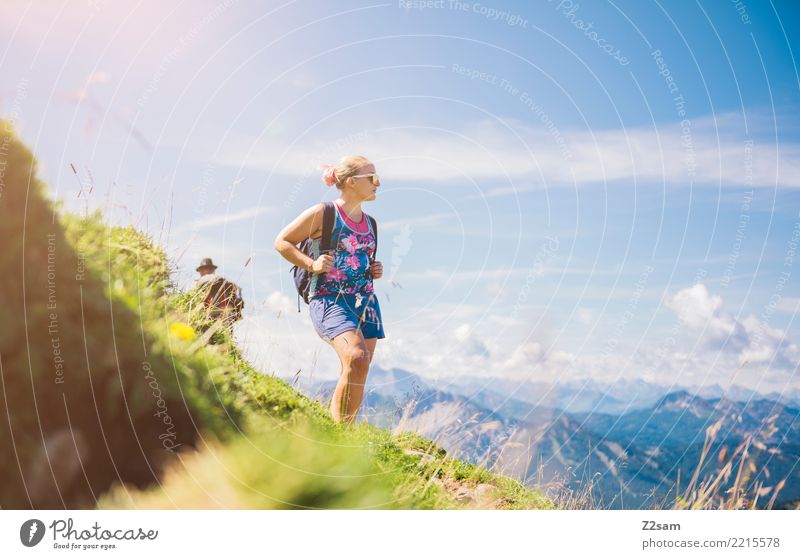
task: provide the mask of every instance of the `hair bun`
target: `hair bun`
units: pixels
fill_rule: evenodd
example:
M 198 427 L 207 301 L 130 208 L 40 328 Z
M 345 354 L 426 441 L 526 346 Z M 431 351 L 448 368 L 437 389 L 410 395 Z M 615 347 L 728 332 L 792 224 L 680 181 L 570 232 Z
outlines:
M 319 167 L 323 170 L 322 178 L 326 185 L 330 187 L 336 183 L 335 169 L 334 165 L 330 164 L 324 164 Z

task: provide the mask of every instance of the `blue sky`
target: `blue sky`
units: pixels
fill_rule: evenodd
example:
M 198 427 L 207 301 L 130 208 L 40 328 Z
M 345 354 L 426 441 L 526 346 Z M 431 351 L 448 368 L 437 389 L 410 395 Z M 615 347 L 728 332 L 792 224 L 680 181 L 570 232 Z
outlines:
M 299 314 L 287 266 L 271 247 L 278 230 L 307 206 L 336 196 L 320 182 L 318 164 L 359 152 L 373 159 L 383 181 L 377 200 L 364 206 L 380 223 L 380 257 L 387 275 L 377 283 L 387 336 L 375 356 L 376 365 L 406 368 L 427 377 L 505 376 L 522 380 L 643 378 L 664 384 L 724 384 L 743 362 L 735 382 L 768 391 L 797 386 L 800 257 L 792 254 L 800 229 L 800 155 L 798 119 L 800 84 L 795 59 L 798 7 L 792 2 L 433 2 L 177 2 L 166 9 L 159 2 L 34 2 L 9 0 L 0 23 L 0 109 L 35 151 L 52 195 L 74 211 L 102 208 L 112 223 L 134 223 L 160 239 L 177 265 L 176 281 L 188 286 L 200 257 L 210 256 L 246 290 L 249 314 L 236 331 L 249 356 L 265 370 L 330 377 L 339 371 L 334 353 L 314 333 L 304 305 Z M 80 182 L 94 187 L 79 197 Z

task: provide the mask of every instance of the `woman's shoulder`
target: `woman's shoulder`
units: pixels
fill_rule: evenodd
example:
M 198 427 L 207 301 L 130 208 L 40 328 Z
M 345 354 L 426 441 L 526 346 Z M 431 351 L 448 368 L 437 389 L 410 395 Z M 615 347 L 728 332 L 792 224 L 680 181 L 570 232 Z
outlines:
M 311 219 L 313 223 L 317 225 L 321 225 L 323 218 L 324 213 L 325 205 L 324 203 L 318 203 L 309 207 L 304 210 L 303 215 Z
M 315 239 L 321 237 L 324 211 L 324 203 L 318 203 L 307 208 L 302 212 L 301 219 L 308 224 L 308 227 L 311 231 L 310 238 Z

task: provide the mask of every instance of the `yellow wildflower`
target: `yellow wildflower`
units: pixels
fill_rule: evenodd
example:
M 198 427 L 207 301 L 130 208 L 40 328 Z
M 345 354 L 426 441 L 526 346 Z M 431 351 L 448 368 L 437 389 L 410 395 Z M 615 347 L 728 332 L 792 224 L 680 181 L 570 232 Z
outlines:
M 195 332 L 193 328 L 187 324 L 180 322 L 175 322 L 170 326 L 170 330 L 172 334 L 181 339 L 187 340 L 191 340 L 195 336 Z

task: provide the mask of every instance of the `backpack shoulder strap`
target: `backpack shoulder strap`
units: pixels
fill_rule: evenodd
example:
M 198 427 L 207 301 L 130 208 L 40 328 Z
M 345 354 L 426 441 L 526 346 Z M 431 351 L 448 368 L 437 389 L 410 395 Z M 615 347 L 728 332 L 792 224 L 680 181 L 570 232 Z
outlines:
M 376 220 L 370 215 L 366 214 L 369 220 L 372 227 L 372 230 L 375 237 L 375 249 L 372 256 L 371 261 L 375 261 L 377 255 L 378 241 L 378 229 Z
M 323 223 L 322 237 L 321 240 L 320 249 L 322 253 L 330 249 L 332 232 L 335 218 L 334 211 L 335 213 L 334 203 L 331 201 L 327 201 L 324 206 Z

